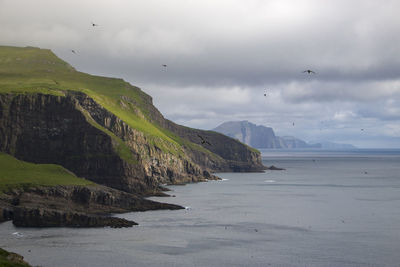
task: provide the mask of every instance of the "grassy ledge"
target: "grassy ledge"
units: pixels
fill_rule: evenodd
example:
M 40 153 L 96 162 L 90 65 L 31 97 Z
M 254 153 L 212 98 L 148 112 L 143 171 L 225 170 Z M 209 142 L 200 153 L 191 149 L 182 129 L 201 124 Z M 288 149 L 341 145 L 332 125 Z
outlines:
M 10 155 L 4 153 L 0 153 L 0 192 L 2 192 L 15 188 L 34 186 L 45 186 L 68 185 L 80 185 L 84 186 L 89 185 L 94 185 L 94 183 L 85 179 L 77 177 L 71 172 L 59 165 L 51 164 L 36 164 L 18 160 Z

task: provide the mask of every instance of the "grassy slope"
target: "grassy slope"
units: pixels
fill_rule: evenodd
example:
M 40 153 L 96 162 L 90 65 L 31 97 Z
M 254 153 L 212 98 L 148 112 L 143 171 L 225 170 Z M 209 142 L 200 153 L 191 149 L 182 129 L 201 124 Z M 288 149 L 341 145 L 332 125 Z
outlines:
M 133 128 L 143 132 L 148 138 L 151 144 L 157 143 L 157 146 L 166 151 L 176 154 L 184 154 L 181 145 L 185 143 L 181 138 L 149 122 L 146 118 L 147 110 L 144 101 L 148 96 L 138 88 L 131 85 L 121 79 L 110 78 L 91 75 L 77 71 L 68 64 L 60 59 L 49 50 L 30 47 L 21 48 L 0 46 L 0 93 L 42 93 L 56 95 L 64 95 L 65 90 L 77 91 L 84 92 L 101 105 L 124 121 Z M 133 105 L 121 98 L 123 96 L 128 97 L 135 104 Z
M 93 185 L 94 183 L 84 179 L 76 177 L 74 174 L 58 165 L 52 164 L 35 164 L 21 161 L 5 153 L 0 153 L 0 192 L 6 190 L 17 187 L 36 185 L 50 186 L 57 185 Z
M 27 267 L 31 266 L 29 264 L 21 263 L 13 261 L 11 261 L 8 259 L 7 258 L 11 253 L 5 250 L 0 248 L 0 266 L 7 267 Z

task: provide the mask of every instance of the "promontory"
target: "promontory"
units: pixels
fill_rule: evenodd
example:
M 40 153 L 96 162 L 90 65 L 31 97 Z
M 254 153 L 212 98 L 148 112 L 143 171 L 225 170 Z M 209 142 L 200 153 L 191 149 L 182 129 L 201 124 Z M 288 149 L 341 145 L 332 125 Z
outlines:
M 152 98 L 140 89 L 120 79 L 96 76 L 80 72 L 58 57 L 50 50 L 31 47 L 0 47 L 0 221 L 11 220 L 18 226 L 108 226 L 117 227 L 132 226 L 134 222 L 106 215 L 110 213 L 156 209 L 180 209 L 177 205 L 159 203 L 143 198 L 152 195 L 165 195 L 163 185 L 202 181 L 217 179 L 212 172 L 246 172 L 263 170 L 260 152 L 236 140 L 216 132 L 194 129 L 179 125 L 165 118 L 152 103 Z

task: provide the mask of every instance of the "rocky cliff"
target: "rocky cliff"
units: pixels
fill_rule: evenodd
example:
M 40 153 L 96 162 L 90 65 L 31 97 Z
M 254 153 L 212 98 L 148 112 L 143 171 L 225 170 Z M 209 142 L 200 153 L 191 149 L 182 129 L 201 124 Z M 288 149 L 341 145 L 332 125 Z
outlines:
M 276 136 L 272 128 L 254 124 L 250 122 L 246 121 L 232 121 L 221 124 L 213 130 L 219 132 L 236 139 L 252 147 L 263 149 L 265 148 L 274 149 L 278 149 L 285 148 L 283 149 L 304 148 L 321 148 L 321 144 L 309 144 L 302 140 L 291 136 L 284 136 L 282 137 Z
M 139 89 L 121 80 L 94 76 L 78 72 L 48 50 L 33 48 L 20 48 L 0 47 L 0 58 L 6 55 L 8 60 L 0 60 L 0 119 L 0 151 L 10 154 L 21 160 L 37 163 L 52 163 L 61 165 L 79 176 L 104 185 L 128 192 L 145 195 L 157 193 L 160 184 L 169 184 L 200 181 L 216 178 L 210 172 L 221 171 L 259 171 L 264 169 L 259 152 L 239 142 L 218 133 L 193 129 L 181 126 L 165 119 L 159 111 L 153 106 L 151 97 Z M 207 139 L 207 143 L 203 142 L 201 138 Z

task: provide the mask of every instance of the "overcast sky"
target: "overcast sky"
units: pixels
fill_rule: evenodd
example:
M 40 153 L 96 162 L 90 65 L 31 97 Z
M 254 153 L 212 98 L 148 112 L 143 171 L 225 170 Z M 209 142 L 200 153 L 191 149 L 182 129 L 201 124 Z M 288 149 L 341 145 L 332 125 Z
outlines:
M 271 0 L 79 0 L 0 0 L 0 45 L 33 46 L 52 49 L 56 54 L 79 70 L 93 74 L 123 78 L 152 96 L 154 103 L 167 118 L 184 125 L 204 129 L 211 129 L 223 122 L 231 120 L 245 120 L 274 128 L 277 135 L 292 135 L 308 141 L 329 141 L 352 144 L 361 147 L 400 147 L 400 1 L 396 0 Z M 314 70 L 316 74 L 301 73 L 307 69 Z M 91 21 L 100 26 L 92 28 Z M 73 48 L 78 54 L 70 53 Z

